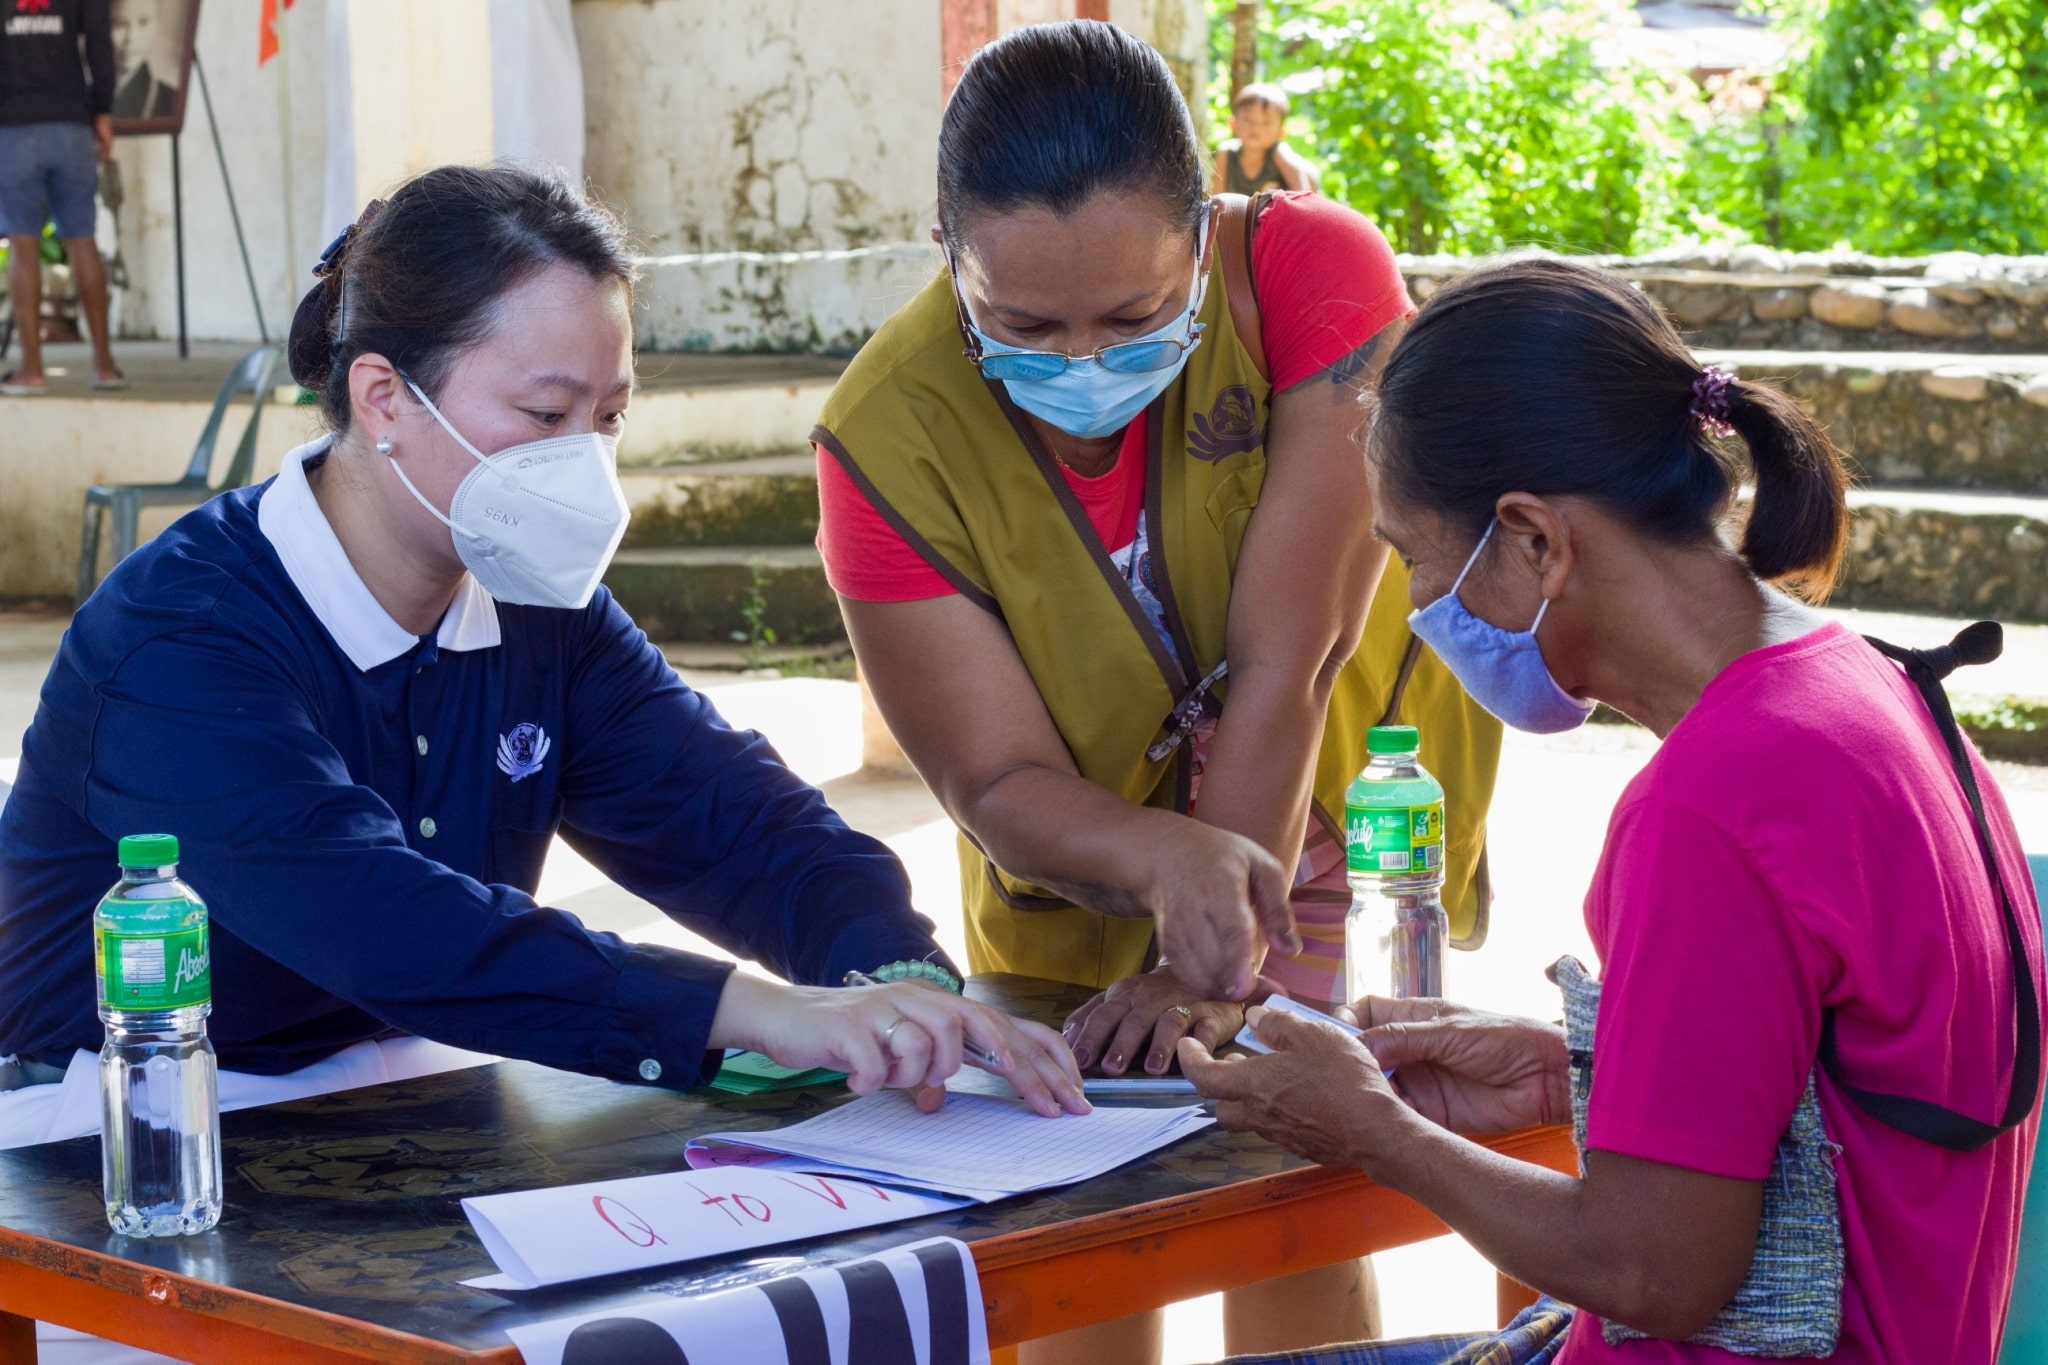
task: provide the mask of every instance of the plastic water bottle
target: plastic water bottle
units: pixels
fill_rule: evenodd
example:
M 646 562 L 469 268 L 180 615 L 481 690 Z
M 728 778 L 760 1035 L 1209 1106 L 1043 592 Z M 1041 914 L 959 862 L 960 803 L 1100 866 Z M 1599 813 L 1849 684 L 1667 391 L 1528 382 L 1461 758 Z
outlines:
M 130 1236 L 168 1236 L 203 1232 L 217 1225 L 223 1205 L 215 1054 L 204 1023 L 212 1008 L 207 906 L 175 873 L 180 849 L 173 835 L 139 835 L 118 842 L 122 879 L 99 904 L 94 917 L 94 954 L 100 1013 L 108 1034 L 101 1055 L 103 1188 L 108 1219 L 115 1232 Z
M 1354 895 L 1346 923 L 1347 998 L 1390 993 L 1395 997 L 1441 997 L 1449 924 L 1439 896 L 1444 879 L 1443 787 L 1418 761 L 1419 731 L 1413 726 L 1379 726 L 1368 732 L 1369 764 L 1346 790 L 1347 875 Z

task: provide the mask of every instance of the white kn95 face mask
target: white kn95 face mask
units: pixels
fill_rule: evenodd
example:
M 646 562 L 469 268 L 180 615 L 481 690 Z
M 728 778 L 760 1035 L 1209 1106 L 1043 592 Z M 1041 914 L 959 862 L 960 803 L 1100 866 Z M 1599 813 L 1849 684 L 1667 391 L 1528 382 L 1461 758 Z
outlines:
M 616 472 L 616 437 L 590 432 L 512 446 L 486 457 L 455 429 L 415 382 L 407 378 L 408 387 L 438 422 L 478 463 L 457 488 L 446 516 L 419 492 L 396 460 L 392 468 L 420 504 L 451 529 L 458 558 L 494 599 L 510 604 L 579 609 L 587 606 L 626 529 L 630 513 Z

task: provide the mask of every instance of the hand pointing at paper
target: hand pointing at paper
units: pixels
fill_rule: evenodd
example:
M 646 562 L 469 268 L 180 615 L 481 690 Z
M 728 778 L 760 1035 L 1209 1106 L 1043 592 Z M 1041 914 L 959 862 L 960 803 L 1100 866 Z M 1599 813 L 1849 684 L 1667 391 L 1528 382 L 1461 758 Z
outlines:
M 1020 1020 L 926 982 L 907 981 L 869 988 L 795 987 L 734 972 L 728 979 L 711 1026 L 709 1046 L 752 1048 L 791 1068 L 826 1067 L 847 1072 L 849 1088 L 863 1096 L 884 1088 L 928 1090 L 939 1086 L 964 1065 L 966 1041 L 995 1056 L 1002 1064 L 994 1069 L 1041 1115 L 1089 1112 L 1071 1050 L 1055 1031 L 1033 1022 Z

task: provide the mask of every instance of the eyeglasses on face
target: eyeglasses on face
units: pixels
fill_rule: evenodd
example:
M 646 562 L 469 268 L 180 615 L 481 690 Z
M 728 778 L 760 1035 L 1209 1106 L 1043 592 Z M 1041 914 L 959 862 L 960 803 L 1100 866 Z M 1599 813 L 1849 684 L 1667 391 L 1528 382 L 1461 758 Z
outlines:
M 983 353 L 979 338 L 970 333 L 970 345 L 965 354 L 987 378 L 1005 381 L 1047 380 L 1065 372 L 1072 363 L 1091 358 L 1108 371 L 1127 374 L 1154 372 L 1174 367 L 1184 352 L 1193 347 L 1205 326 L 1192 321 L 1184 338 L 1143 340 L 1111 345 L 1080 357 L 1056 352 L 1028 351 L 990 355 Z
M 963 353 L 986 378 L 1002 381 L 1031 381 L 1051 379 L 1065 372 L 1073 363 L 1092 359 L 1107 371 L 1125 374 L 1157 372 L 1177 365 L 1182 355 L 1196 344 L 1206 325 L 1193 320 L 1206 292 L 1206 279 L 1198 279 L 1187 332 L 1179 339 L 1145 339 L 1115 344 L 1078 356 L 1059 352 L 1028 350 L 988 354 L 969 314 L 960 287 L 952 250 L 939 236 L 946 255 L 950 283 L 966 347 Z M 1205 220 L 1197 237 L 1196 249 L 1198 266 L 1205 248 L 1209 223 Z

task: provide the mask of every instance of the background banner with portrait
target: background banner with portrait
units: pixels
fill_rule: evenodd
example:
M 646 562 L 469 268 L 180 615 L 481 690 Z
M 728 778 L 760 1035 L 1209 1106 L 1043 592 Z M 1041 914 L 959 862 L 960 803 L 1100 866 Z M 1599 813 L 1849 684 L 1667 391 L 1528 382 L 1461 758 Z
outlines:
M 175 135 L 182 130 L 193 69 L 200 0 L 110 0 L 111 25 L 117 72 L 112 112 L 115 136 L 162 133 Z

